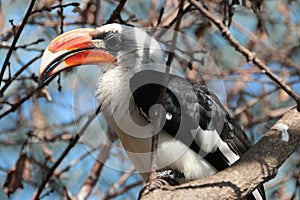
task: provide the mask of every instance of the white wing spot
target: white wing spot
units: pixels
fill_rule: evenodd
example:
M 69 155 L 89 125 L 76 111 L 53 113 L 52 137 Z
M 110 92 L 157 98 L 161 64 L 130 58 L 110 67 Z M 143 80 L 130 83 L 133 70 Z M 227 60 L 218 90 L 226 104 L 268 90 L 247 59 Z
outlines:
M 215 152 L 218 147 L 221 152 L 228 160 L 230 164 L 232 164 L 238 160 L 240 158 L 239 155 L 232 151 L 226 142 L 222 140 L 220 136 L 216 130 L 202 130 L 199 126 L 196 130 L 192 130 L 192 132 L 193 136 L 196 141 L 201 147 L 201 149 L 207 153 L 211 153 Z
M 171 120 L 172 118 L 172 114 L 168 112 L 166 114 L 166 118 L 167 120 Z
M 280 123 L 276 125 L 275 129 L 277 129 L 277 131 L 280 131 L 282 135 L 282 141 L 287 142 L 289 141 L 289 135 L 288 131 L 287 131 L 289 127 L 287 127 L 289 126 L 283 123 Z

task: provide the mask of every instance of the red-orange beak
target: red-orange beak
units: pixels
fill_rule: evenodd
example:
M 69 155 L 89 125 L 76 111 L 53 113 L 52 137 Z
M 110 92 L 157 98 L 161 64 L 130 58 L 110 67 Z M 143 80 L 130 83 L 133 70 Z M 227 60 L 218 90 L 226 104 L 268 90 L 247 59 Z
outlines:
M 115 61 L 115 57 L 103 48 L 101 47 L 101 43 L 97 42 L 97 46 L 93 43 L 92 38 L 95 29 L 87 28 L 83 28 L 81 29 L 76 29 L 62 34 L 53 39 L 45 51 L 42 57 L 40 69 L 39 74 L 39 83 L 43 83 L 51 77 L 66 69 L 77 66 L 87 64 L 91 64 L 110 63 Z

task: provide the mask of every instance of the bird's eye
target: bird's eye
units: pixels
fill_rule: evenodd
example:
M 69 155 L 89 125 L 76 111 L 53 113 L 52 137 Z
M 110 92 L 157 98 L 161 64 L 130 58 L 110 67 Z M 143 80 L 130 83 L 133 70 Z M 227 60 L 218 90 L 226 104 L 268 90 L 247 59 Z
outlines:
M 121 36 L 117 33 L 111 33 L 107 35 L 104 40 L 105 44 L 108 49 L 114 50 L 118 50 L 121 44 Z

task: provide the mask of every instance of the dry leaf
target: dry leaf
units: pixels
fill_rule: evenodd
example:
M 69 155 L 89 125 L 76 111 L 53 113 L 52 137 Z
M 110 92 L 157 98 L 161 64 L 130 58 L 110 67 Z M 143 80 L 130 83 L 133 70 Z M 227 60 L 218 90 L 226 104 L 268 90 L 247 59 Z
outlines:
M 52 98 L 50 93 L 46 87 L 43 88 L 37 93 L 36 98 L 38 98 L 45 97 L 50 103 L 52 100 Z
M 7 177 L 4 186 L 4 190 L 5 192 L 8 196 L 13 193 L 19 188 L 23 188 L 22 179 L 28 181 L 31 179 L 30 162 L 25 153 L 22 153 L 19 158 L 16 164 L 12 169 L 7 172 Z
M 278 97 L 278 101 L 280 102 L 284 102 L 290 100 L 290 96 L 284 91 L 285 90 L 279 89 Z

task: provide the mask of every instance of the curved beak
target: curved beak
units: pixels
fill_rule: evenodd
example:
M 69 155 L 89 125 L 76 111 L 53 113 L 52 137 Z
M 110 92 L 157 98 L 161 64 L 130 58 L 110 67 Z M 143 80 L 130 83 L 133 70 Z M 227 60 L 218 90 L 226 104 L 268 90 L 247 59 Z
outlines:
M 96 47 L 92 37 L 95 29 L 87 28 L 80 29 L 76 29 L 62 34 L 53 39 L 49 45 L 44 52 L 41 61 L 40 69 L 39 74 L 39 85 L 45 82 L 53 76 L 66 69 L 77 66 L 87 64 L 91 64 L 110 63 L 115 61 L 115 57 L 106 50 L 104 44 L 98 41 Z

